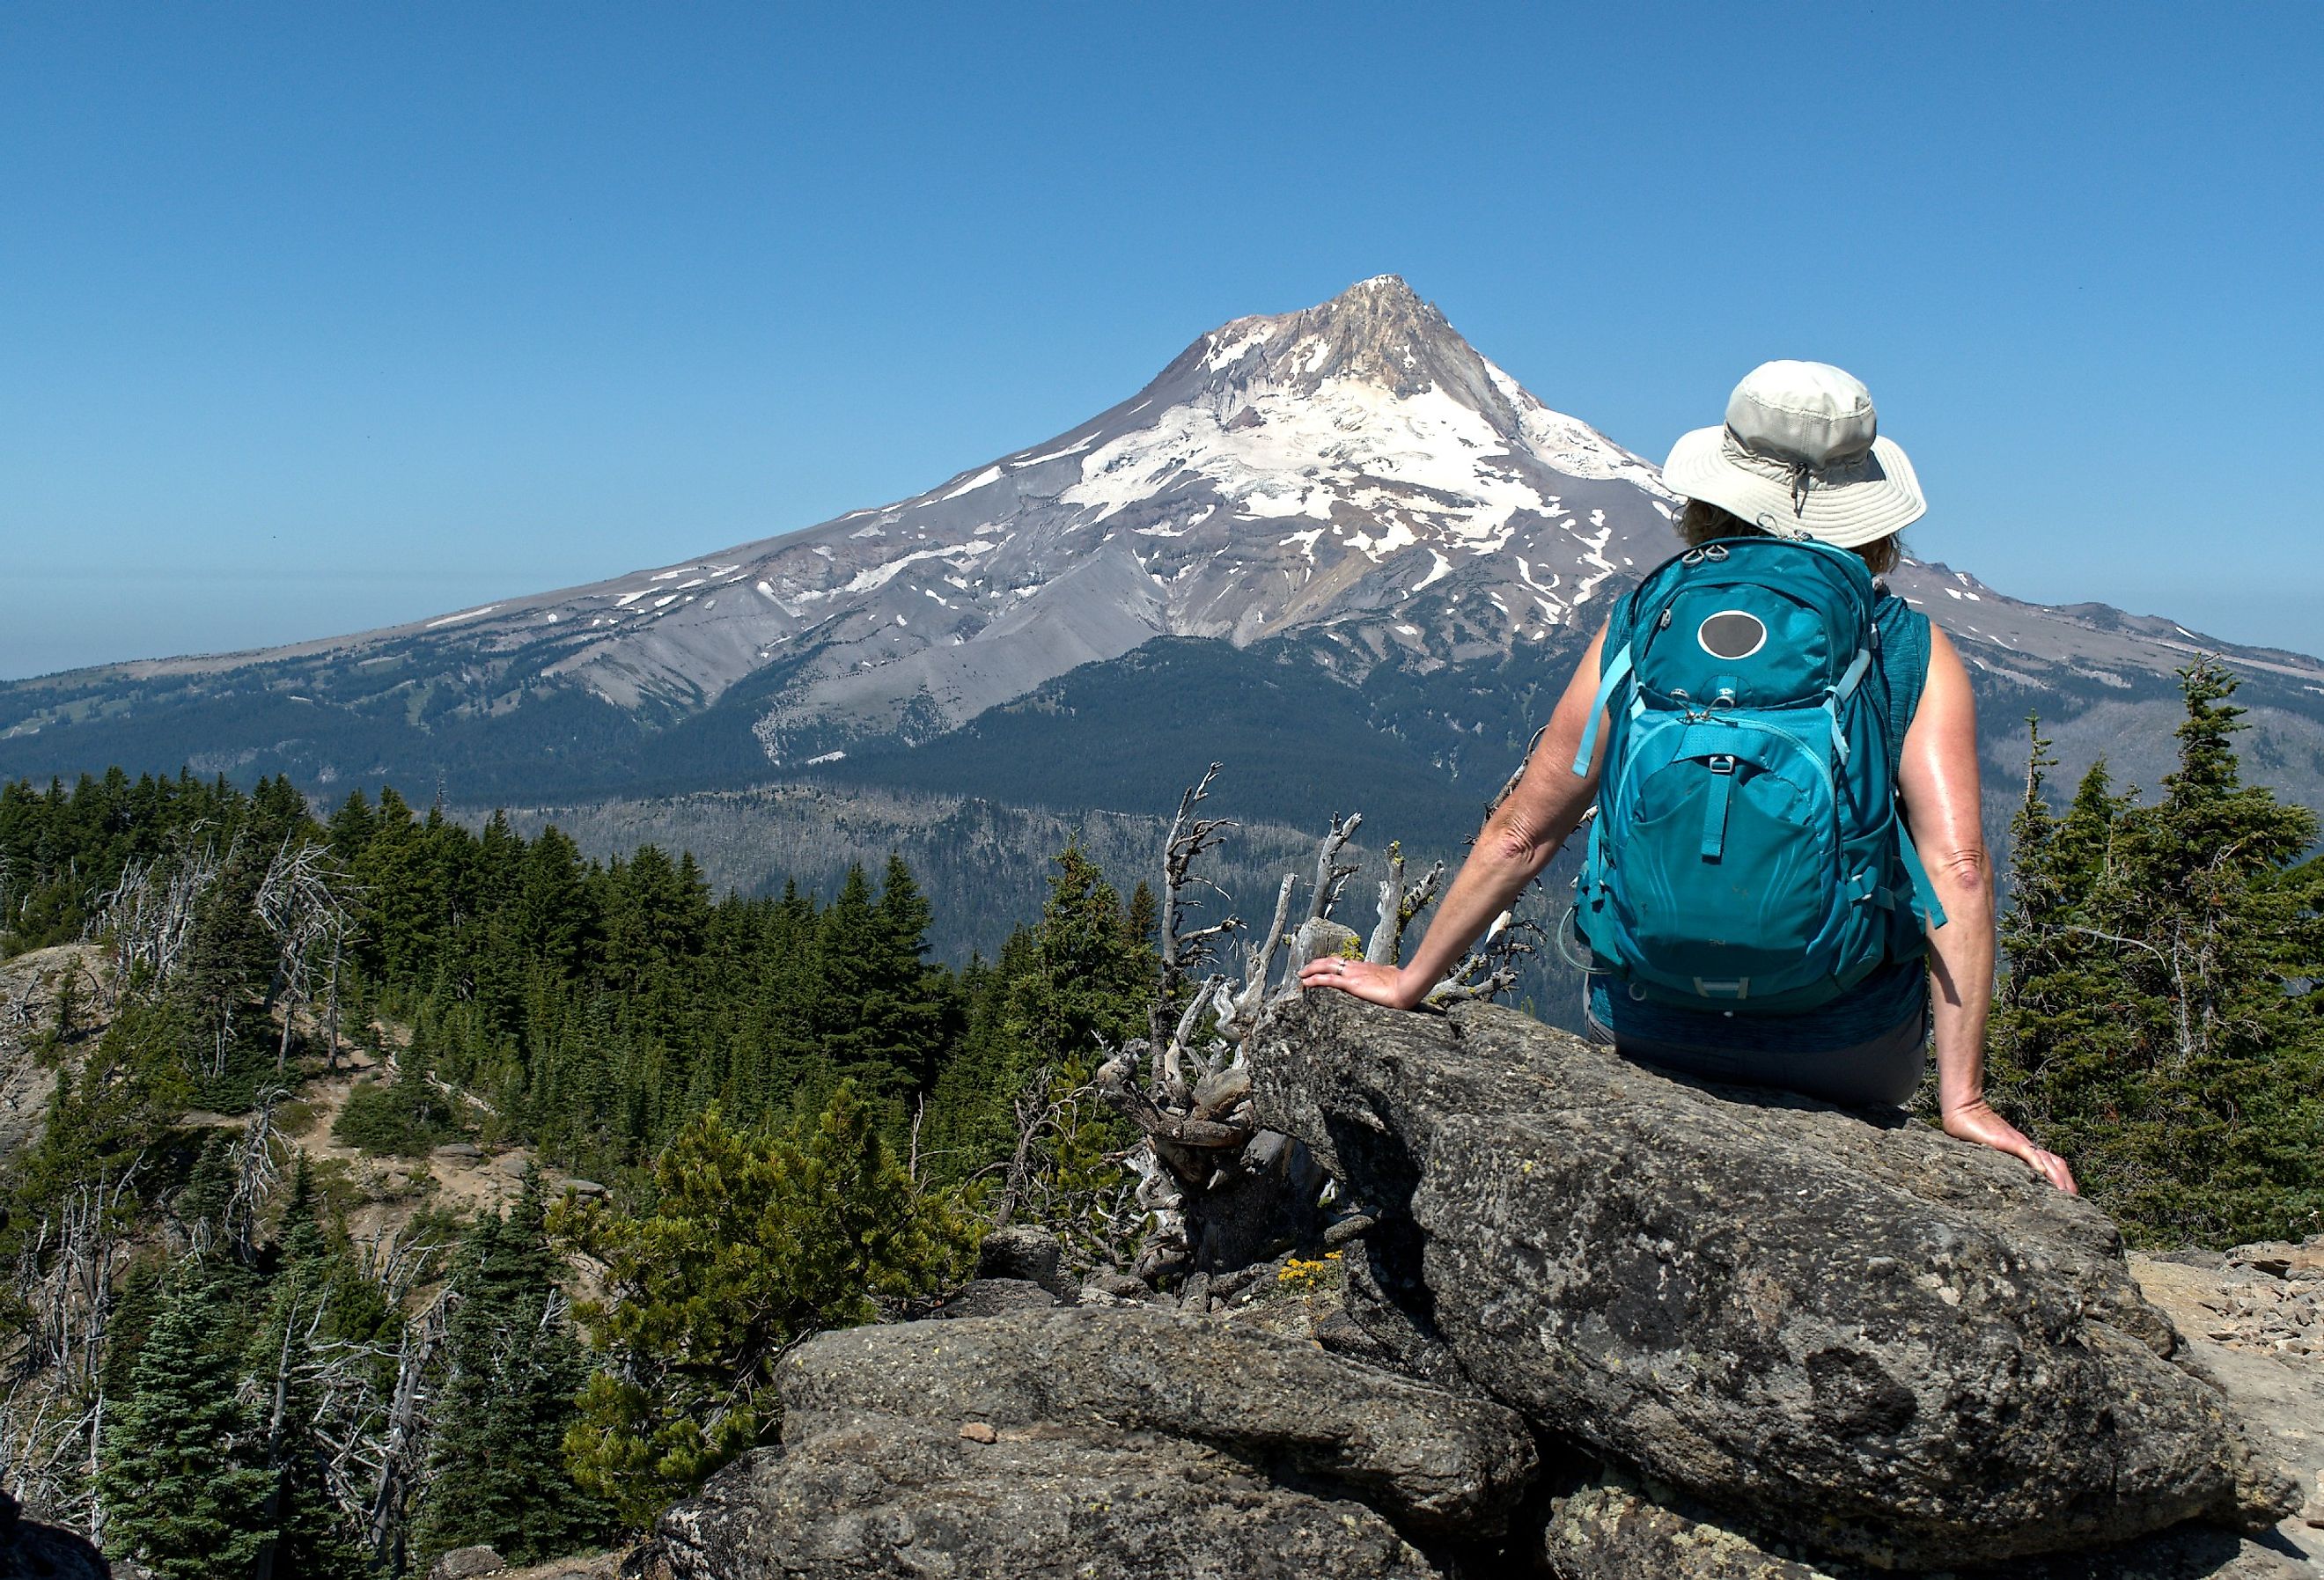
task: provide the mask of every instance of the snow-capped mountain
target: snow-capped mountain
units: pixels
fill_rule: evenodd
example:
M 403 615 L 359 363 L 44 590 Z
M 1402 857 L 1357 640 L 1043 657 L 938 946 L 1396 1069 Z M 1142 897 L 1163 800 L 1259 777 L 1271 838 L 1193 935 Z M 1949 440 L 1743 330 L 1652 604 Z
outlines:
M 1239 319 L 1202 336 L 1131 399 L 1071 430 L 892 505 L 598 584 L 452 613 L 421 624 L 266 652 L 122 665 L 0 688 L 0 770 L 45 772 L 63 754 L 90 767 L 144 739 L 217 766 L 283 768 L 315 782 L 371 775 L 401 763 L 507 756 L 478 743 L 521 737 L 536 767 L 584 750 L 654 760 L 656 735 L 715 716 L 722 773 L 781 774 L 861 750 L 928 741 L 1081 665 L 1119 658 L 1159 636 L 1216 638 L 1241 649 L 1280 636 L 1323 644 L 1351 679 L 1386 663 L 1424 670 L 1497 661 L 1532 643 L 1559 647 L 1590 627 L 1629 577 L 1674 550 L 1671 498 L 1650 463 L 1537 399 L 1469 345 L 1399 278 L 1381 275 L 1305 311 Z M 2057 610 L 2016 602 L 1943 567 L 1909 564 L 1898 589 L 1943 617 L 1974 665 L 2008 683 L 2144 689 L 2209 643 L 2174 626 L 2089 605 Z M 2324 702 L 2324 666 L 2296 655 L 2237 650 L 2237 667 Z M 412 733 L 466 744 L 427 749 Z
M 1475 351 L 1399 279 L 1385 275 L 1305 312 L 1240 319 L 1202 337 L 1131 400 L 1058 437 L 959 476 L 920 496 L 797 532 L 590 587 L 455 614 L 378 640 L 430 639 L 493 657 L 528 655 L 531 673 L 579 684 L 615 706 L 698 706 L 779 659 L 800 664 L 758 723 L 771 762 L 788 765 L 852 735 L 936 734 L 1080 663 L 1114 657 L 1161 634 L 1219 637 L 1241 644 L 1305 625 L 1335 625 L 1378 652 L 1475 654 L 1565 624 L 1637 556 L 1664 553 L 1669 505 L 1651 467 L 1577 420 L 1550 411 Z M 1414 599 L 1429 591 L 1452 618 L 1415 623 Z

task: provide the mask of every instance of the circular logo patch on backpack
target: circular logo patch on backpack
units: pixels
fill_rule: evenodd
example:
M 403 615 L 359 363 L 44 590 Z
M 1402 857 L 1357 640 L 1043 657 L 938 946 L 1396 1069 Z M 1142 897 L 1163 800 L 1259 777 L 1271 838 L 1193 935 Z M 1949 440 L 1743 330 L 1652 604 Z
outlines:
M 1752 656 L 1765 645 L 1768 630 L 1758 617 L 1744 610 L 1728 609 L 1711 614 L 1700 624 L 1697 635 L 1698 644 L 1710 655 L 1723 660 L 1738 660 Z

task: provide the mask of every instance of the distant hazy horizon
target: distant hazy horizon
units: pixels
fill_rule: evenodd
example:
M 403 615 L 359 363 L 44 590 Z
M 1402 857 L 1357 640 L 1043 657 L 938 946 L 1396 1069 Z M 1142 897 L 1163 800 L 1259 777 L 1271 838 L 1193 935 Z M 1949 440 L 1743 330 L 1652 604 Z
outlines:
M 385 12 L 22 4 L 0 12 L 0 559 L 12 596 L 0 676 L 327 637 L 614 575 L 887 503 L 1060 430 L 1131 393 L 1199 332 L 1232 317 L 1310 306 L 1368 274 L 1395 271 L 1540 398 L 1655 460 L 1758 359 L 1811 356 L 1863 375 L 1932 498 L 1911 546 L 2025 599 L 2107 602 L 2235 642 L 2324 651 L 2324 505 L 2282 481 L 2324 430 L 2324 110 L 2307 79 L 2324 52 L 2324 10 L 2278 3 L 2218 18 L 2152 5 L 2082 13 L 1978 5 L 1785 21 L 1708 6 L 1397 8 L 1193 7 L 1140 15 L 1030 7 L 805 17 L 770 8 L 417 5 Z

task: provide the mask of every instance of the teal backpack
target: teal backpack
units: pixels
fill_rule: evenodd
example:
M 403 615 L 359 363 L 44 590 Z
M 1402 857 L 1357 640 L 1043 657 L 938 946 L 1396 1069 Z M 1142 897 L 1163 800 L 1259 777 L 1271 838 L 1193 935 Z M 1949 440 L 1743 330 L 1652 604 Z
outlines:
M 1683 552 L 1648 574 L 1604 641 L 1600 687 L 1572 772 L 1586 775 L 1602 718 L 1610 718 L 1606 764 L 1576 897 L 1576 922 L 1596 959 L 1637 997 L 1697 1010 L 1787 1013 L 1815 1009 L 1856 985 L 1885 960 L 1914 958 L 1924 947 L 1922 923 L 1945 919 L 1895 805 L 1883 687 L 1865 684 L 1880 651 L 1872 579 L 1860 556 L 1814 541 L 1757 537 L 1717 541 Z

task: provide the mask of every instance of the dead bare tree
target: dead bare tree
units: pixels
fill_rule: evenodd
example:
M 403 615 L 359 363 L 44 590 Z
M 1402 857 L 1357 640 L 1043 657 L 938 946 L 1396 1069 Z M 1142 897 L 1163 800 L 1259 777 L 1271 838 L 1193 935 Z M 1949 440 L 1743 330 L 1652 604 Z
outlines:
M 1070 1087 L 1059 1083 L 1057 1065 L 1046 1062 L 1029 1073 L 1011 1105 L 1017 1137 L 1010 1158 L 981 1172 L 1001 1177 L 1001 1186 L 993 1213 L 993 1228 L 1006 1228 L 1020 1212 L 1059 1233 L 1074 1256 L 1102 1260 L 1135 1234 L 1141 1220 L 1134 1181 L 1108 1182 L 1100 1172 L 1083 1177 L 1054 1168 L 1059 1150 L 1085 1131 L 1086 1114 L 1110 1101 L 1095 1079 Z M 1129 1153 L 1108 1154 L 1112 1162 L 1128 1165 Z
M 124 989 L 145 983 L 164 983 L 173 978 L 187 959 L 202 902 L 235 852 L 234 845 L 222 855 L 199 823 L 178 835 L 173 850 L 162 859 L 128 862 L 113 888 L 98 900 L 84 937 L 108 940 L 116 985 Z
M 228 1153 L 235 1178 L 221 1216 L 228 1251 L 238 1261 L 248 1262 L 254 1257 L 262 1211 L 281 1178 L 281 1154 L 290 1145 L 274 1126 L 274 1112 L 288 1092 L 277 1086 L 260 1093 L 258 1104 Z
M 1418 883 L 1408 887 L 1403 882 L 1406 864 L 1399 844 L 1392 841 L 1388 848 L 1388 874 L 1379 885 L 1378 921 L 1367 945 L 1364 958 L 1373 964 L 1398 964 L 1402 936 L 1411 922 L 1434 901 L 1446 870 L 1445 862 L 1438 860 Z
M 1093 1083 L 1106 1100 L 1136 1124 L 1143 1142 L 1124 1160 L 1136 1179 L 1133 1201 L 1145 1224 L 1132 1270 L 1149 1280 L 1228 1271 L 1250 1264 L 1322 1231 L 1322 1173 L 1300 1142 L 1259 1127 L 1250 1104 L 1250 1041 L 1268 1003 L 1294 987 L 1300 968 L 1315 954 L 1354 948 L 1353 936 L 1331 919 L 1348 882 L 1361 867 L 1342 857 L 1362 822 L 1361 814 L 1334 815 L 1317 848 L 1304 921 L 1291 929 L 1299 874 L 1283 875 L 1268 928 L 1245 943 L 1237 974 L 1197 971 L 1216 963 L 1218 938 L 1241 927 L 1236 919 L 1181 934 L 1189 891 L 1222 892 L 1195 869 L 1227 822 L 1195 815 L 1222 769 L 1215 762 L 1183 798 L 1164 853 L 1158 949 L 1165 966 L 1145 1038 L 1109 1057 Z M 1430 991 L 1429 1003 L 1495 996 L 1515 985 L 1521 960 L 1536 951 L 1539 927 L 1505 913 L 1460 966 Z M 1364 958 L 1385 965 L 1400 960 L 1406 932 L 1437 900 L 1447 869 L 1438 861 L 1416 882 L 1406 883 L 1404 853 L 1392 843 Z
M 349 1448 L 347 1459 L 364 1458 L 372 1471 L 364 1526 L 374 1563 L 390 1573 L 400 1567 L 401 1538 L 409 1501 L 423 1473 L 428 1444 L 426 1409 L 433 1396 L 434 1363 L 447 1338 L 448 1289 L 404 1325 L 396 1356 L 395 1381 L 386 1401 L 383 1421 L 366 1457 Z
M 142 1153 L 116 1170 L 106 1170 L 69 1188 L 26 1234 L 13 1282 L 23 1332 L 13 1355 L 7 1396 L 0 1407 L 0 1454 L 7 1466 L 9 1490 L 20 1499 L 36 1498 L 99 1537 L 104 1516 L 92 1490 L 108 1413 L 101 1365 L 115 1299 L 115 1282 L 131 1251 L 130 1218 L 144 1160 Z
M 1237 919 L 1183 934 L 1179 929 L 1190 890 L 1220 891 L 1195 869 L 1226 822 L 1194 816 L 1221 769 L 1214 763 L 1183 799 L 1164 852 L 1158 950 L 1167 966 L 1149 1019 L 1150 1036 L 1115 1052 L 1099 1070 L 1095 1084 L 1106 1100 L 1132 1121 L 1143 1141 L 1125 1160 L 1136 1179 L 1133 1200 L 1146 1230 L 1131 1258 L 1133 1271 L 1149 1280 L 1231 1269 L 1258 1261 L 1320 1227 L 1316 1202 L 1323 1178 L 1303 1145 L 1259 1128 L 1251 1106 L 1248 1042 L 1271 993 L 1294 978 L 1301 956 L 1290 929 L 1300 880 L 1296 873 L 1283 875 L 1268 927 L 1244 943 L 1237 972 L 1209 971 L 1187 991 L 1194 972 L 1217 962 L 1217 940 L 1241 926 Z M 1327 918 L 1359 865 L 1340 860 L 1362 818 L 1334 815 L 1317 853 L 1302 938 Z M 1289 966 L 1279 978 L 1276 966 L 1288 951 Z
M 429 1305 L 409 1317 L 393 1343 L 334 1336 L 327 1330 L 327 1296 L 316 1290 L 311 1307 L 294 1294 L 271 1377 L 254 1380 L 266 1425 L 268 1463 L 280 1465 L 290 1421 L 286 1413 L 294 1378 L 302 1382 L 310 1410 L 301 1430 L 322 1448 L 326 1489 L 346 1525 L 391 1570 L 399 1563 L 410 1495 L 418 1483 L 429 1452 L 429 1409 L 441 1385 L 438 1359 L 446 1335 L 449 1292 L 439 1290 Z M 403 1309 L 415 1286 L 440 1274 L 441 1240 L 398 1233 L 357 1243 L 357 1267 L 392 1308 Z M 292 1328 L 302 1330 L 302 1343 L 291 1343 Z
M 265 1426 L 263 1459 L 272 1478 L 261 1510 L 261 1529 L 272 1530 L 281 1511 L 287 1461 L 290 1457 L 290 1409 L 294 1398 L 293 1386 L 300 1368 L 294 1364 L 294 1356 L 309 1354 L 327 1312 L 327 1295 L 317 1298 L 304 1335 L 300 1334 L 300 1303 L 295 1292 L 283 1316 L 281 1334 L 278 1342 Z M 278 1549 L 277 1540 L 272 1535 L 260 1545 L 255 1568 L 255 1580 L 273 1580 Z
M 1237 827 L 1231 819 L 1201 818 L 1196 812 L 1223 765 L 1213 762 L 1196 784 L 1185 790 L 1166 840 L 1157 941 L 1159 987 L 1148 1015 L 1148 1038 L 1155 1046 L 1163 1046 L 1166 1027 L 1172 1022 L 1190 977 L 1210 956 L 1213 940 L 1224 938 L 1242 925 L 1231 913 L 1219 923 L 1182 933 L 1182 913 L 1199 902 L 1189 901 L 1189 891 L 1203 890 L 1223 901 L 1224 891 L 1193 871 L 1195 861 L 1223 840 L 1223 830 Z
M 1491 999 L 1512 989 L 1518 982 L 1523 958 L 1537 953 L 1545 931 L 1538 923 L 1505 910 L 1490 924 L 1484 938 L 1443 980 L 1432 988 L 1425 1003 L 1441 1004 L 1471 999 Z
M 1361 813 L 1352 813 L 1343 821 L 1335 811 L 1331 817 L 1330 827 L 1319 847 L 1310 919 L 1328 919 L 1339 899 L 1346 880 L 1360 870 L 1359 864 L 1340 865 L 1337 857 L 1363 821 Z
M 40 984 L 34 975 L 28 973 L 17 983 L 15 992 L 0 1007 L 0 1026 L 19 1034 L 29 1034 L 34 1026 L 36 994 Z
M 279 848 L 258 888 L 254 904 L 260 921 L 277 945 L 277 967 L 268 999 L 282 1004 L 282 1023 L 276 1061 L 278 1074 L 286 1066 L 297 1010 L 313 1003 L 318 965 L 323 968 L 333 1009 L 329 1016 L 332 1058 L 336 1060 L 336 1013 L 338 966 L 345 940 L 354 926 L 348 905 L 352 882 L 325 844 L 291 836 Z

